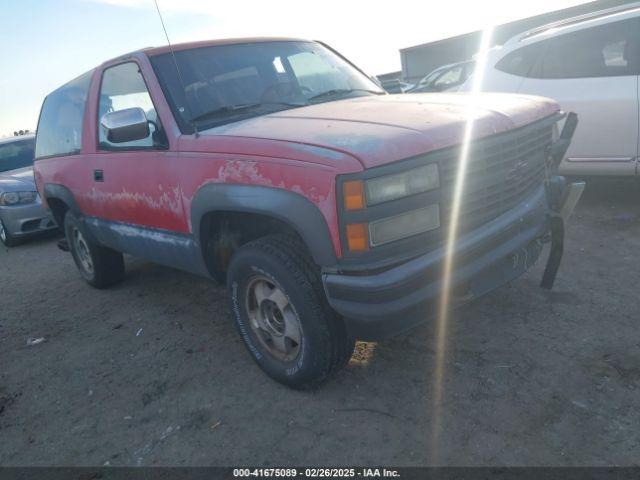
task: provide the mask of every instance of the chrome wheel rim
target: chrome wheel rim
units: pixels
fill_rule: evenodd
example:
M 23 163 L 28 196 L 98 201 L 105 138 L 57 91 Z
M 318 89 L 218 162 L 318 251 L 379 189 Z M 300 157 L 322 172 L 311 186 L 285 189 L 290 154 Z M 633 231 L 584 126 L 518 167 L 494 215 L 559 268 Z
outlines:
M 7 234 L 3 223 L 0 219 L 0 238 L 4 244 L 7 240 Z
M 256 276 L 251 279 L 246 291 L 246 308 L 252 329 L 259 341 L 272 356 L 281 361 L 290 361 L 296 358 L 300 352 L 302 339 L 302 331 L 299 318 L 293 306 L 282 289 L 269 278 L 262 276 Z
M 73 241 L 76 253 L 82 267 L 87 273 L 93 273 L 93 269 L 94 270 L 89 248 L 87 243 L 82 234 L 78 229 L 73 229 L 72 235 L 73 237 Z

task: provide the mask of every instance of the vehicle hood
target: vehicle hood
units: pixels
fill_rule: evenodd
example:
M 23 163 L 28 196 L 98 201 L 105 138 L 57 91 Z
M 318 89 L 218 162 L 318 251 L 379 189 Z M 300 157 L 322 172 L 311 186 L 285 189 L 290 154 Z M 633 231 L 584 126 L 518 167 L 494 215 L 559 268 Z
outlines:
M 27 167 L 3 172 L 0 172 L 0 192 L 17 191 L 36 191 L 33 172 L 33 167 Z
M 407 95 L 388 95 L 360 97 L 291 109 L 217 127 L 201 132 L 202 137 L 216 136 L 247 137 L 293 142 L 325 148 L 348 154 L 358 159 L 366 169 L 462 143 L 468 118 L 474 118 L 472 138 L 480 138 L 514 129 L 559 112 L 559 106 L 552 100 L 540 97 L 505 94 L 483 94 L 474 98 L 469 93 L 451 93 L 423 93 Z

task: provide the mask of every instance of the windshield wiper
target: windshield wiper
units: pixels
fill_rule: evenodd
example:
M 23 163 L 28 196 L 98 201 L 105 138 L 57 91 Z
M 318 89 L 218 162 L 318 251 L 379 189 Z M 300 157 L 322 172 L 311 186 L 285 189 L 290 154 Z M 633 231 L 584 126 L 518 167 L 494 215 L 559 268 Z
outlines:
M 307 103 L 272 102 L 271 102 L 262 102 L 258 103 L 223 106 L 197 116 L 191 119 L 192 122 L 198 122 L 217 117 L 234 115 L 243 113 L 248 111 L 257 110 L 263 107 L 272 105 L 290 107 L 292 108 L 306 106 Z
M 354 92 L 363 92 L 370 93 L 379 95 L 383 93 L 378 91 L 365 89 L 331 89 L 313 96 L 308 99 L 309 101 L 316 100 L 328 97 L 344 95 Z

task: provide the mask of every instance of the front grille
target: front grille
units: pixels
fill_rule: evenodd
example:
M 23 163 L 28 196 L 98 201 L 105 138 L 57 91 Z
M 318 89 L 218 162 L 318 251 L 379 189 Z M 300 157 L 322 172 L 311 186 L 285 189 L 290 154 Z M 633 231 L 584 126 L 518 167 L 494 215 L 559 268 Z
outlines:
M 517 129 L 476 140 L 471 145 L 458 229 L 458 233 L 463 234 L 484 225 L 514 209 L 531 197 L 544 183 L 546 150 L 552 139 L 553 125 L 559 116 L 552 116 Z M 408 237 L 372 248 L 366 253 L 351 253 L 347 251 L 339 263 L 347 272 L 353 265 L 355 270 L 377 271 L 413 258 L 440 247 L 446 242 L 451 215 L 453 193 L 460 156 L 461 146 L 431 152 L 361 172 L 339 176 L 337 188 L 339 205 L 345 204 L 342 194 L 344 182 L 358 179 L 363 180 L 405 171 L 430 163 L 437 163 L 439 168 L 440 188 L 376 205 L 357 211 L 341 210 L 339 218 L 342 244 L 346 246 L 345 225 L 352 223 L 367 223 L 421 208 L 436 203 L 440 204 L 440 218 L 441 228 Z M 544 220 L 541 204 L 531 205 L 524 226 Z M 517 233 L 519 225 L 512 225 L 503 233 L 508 237 Z
M 23 223 L 20 229 L 24 232 L 29 232 L 38 229 L 40 226 L 41 220 L 39 219 L 33 219 L 35 220 L 30 220 Z
M 490 221 L 518 205 L 543 184 L 545 172 L 545 151 L 552 138 L 552 127 L 546 121 L 544 125 L 534 124 L 511 132 L 475 141 L 469 150 L 469 155 L 459 220 L 459 232 L 465 232 Z M 460 159 L 460 149 L 453 149 L 449 157 L 440 161 L 442 191 L 443 199 L 441 212 L 443 224 L 448 224 L 450 220 L 454 187 Z

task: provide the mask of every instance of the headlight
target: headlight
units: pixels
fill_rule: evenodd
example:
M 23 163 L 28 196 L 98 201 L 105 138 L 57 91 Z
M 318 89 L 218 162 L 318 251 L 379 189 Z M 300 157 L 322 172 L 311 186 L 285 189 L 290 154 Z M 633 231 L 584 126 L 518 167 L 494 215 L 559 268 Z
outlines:
M 37 192 L 31 191 L 25 191 L 21 192 L 6 192 L 0 195 L 0 205 L 9 205 L 26 204 L 35 202 L 37 198 Z
M 429 164 L 399 173 L 372 178 L 363 182 L 362 180 L 346 181 L 343 186 L 344 206 L 346 210 L 358 210 L 370 206 L 425 192 L 439 187 L 439 176 L 437 164 Z
M 383 244 L 429 231 L 440 227 L 439 208 L 439 204 L 432 204 L 427 207 L 411 211 L 388 218 L 374 221 L 369 224 L 369 235 L 370 245 L 374 247 Z
M 366 200 L 366 205 L 374 205 L 427 191 L 439 187 L 439 179 L 438 168 L 436 164 L 430 164 L 399 173 L 370 179 L 365 182 Z
M 433 190 L 440 187 L 438 164 L 432 163 L 397 173 L 375 177 L 365 180 L 350 180 L 343 183 L 342 192 L 345 211 L 347 215 L 355 214 L 357 218 L 362 218 L 365 208 Z M 349 252 L 364 252 L 370 248 L 440 228 L 439 204 L 431 204 L 426 207 L 408 211 L 392 217 L 379 218 L 380 211 L 371 222 L 347 223 L 345 227 L 346 246 Z

